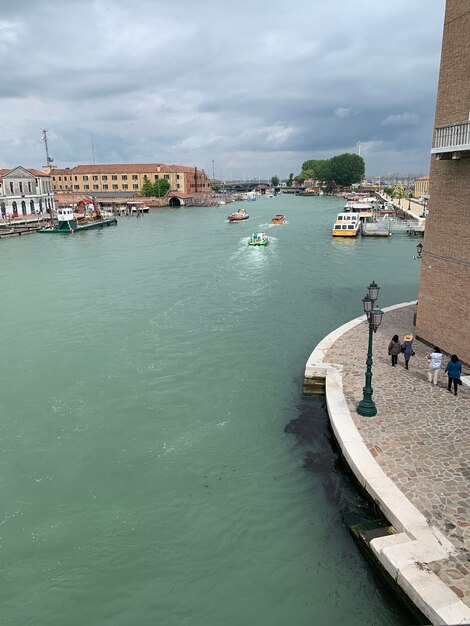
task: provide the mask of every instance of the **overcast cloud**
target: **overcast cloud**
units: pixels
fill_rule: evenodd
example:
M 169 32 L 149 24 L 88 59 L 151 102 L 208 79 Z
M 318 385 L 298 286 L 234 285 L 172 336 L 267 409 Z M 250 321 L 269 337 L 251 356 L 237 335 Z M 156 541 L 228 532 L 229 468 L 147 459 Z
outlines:
M 195 165 L 212 175 L 213 159 L 216 178 L 288 176 L 289 172 L 299 173 L 303 161 L 355 150 L 360 140 L 368 174 L 403 173 L 427 173 L 429 166 L 445 0 L 299 0 L 295 2 L 258 0 L 125 0 L 23 0 L 15 2 L 0 1 L 0 50 L 3 74 L 0 83 L 0 167 L 39 167 L 46 163 L 41 128 L 49 129 L 49 149 L 59 167 L 93 162 L 92 133 L 97 163 L 158 162 Z

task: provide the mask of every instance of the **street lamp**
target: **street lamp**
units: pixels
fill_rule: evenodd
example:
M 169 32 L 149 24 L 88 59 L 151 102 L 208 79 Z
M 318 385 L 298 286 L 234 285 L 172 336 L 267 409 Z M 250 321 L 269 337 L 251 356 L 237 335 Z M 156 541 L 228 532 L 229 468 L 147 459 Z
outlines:
M 419 242 L 416 247 L 417 249 L 417 258 L 421 258 L 422 257 L 423 245 L 421 242 Z
M 383 311 L 375 306 L 376 301 L 379 293 L 380 287 L 373 281 L 368 287 L 368 293 L 363 299 L 363 308 L 369 323 L 369 333 L 368 350 L 366 364 L 365 385 L 363 388 L 363 399 L 357 404 L 357 413 L 362 416 L 367 417 L 374 417 L 377 413 L 377 409 L 372 397 L 373 393 L 372 382 L 372 347 L 373 335 L 377 330 L 381 324 L 383 315 Z

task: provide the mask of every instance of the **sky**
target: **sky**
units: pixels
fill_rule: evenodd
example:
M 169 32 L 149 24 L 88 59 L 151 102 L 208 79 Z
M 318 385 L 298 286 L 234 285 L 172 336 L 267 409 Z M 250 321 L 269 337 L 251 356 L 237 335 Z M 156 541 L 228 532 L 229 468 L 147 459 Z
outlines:
M 22 166 L 39 168 L 47 163 L 41 129 L 48 128 L 49 150 L 57 167 L 96 163 L 163 163 L 196 166 L 217 179 L 286 177 L 300 173 L 303 161 L 349 152 L 362 152 L 368 176 L 391 174 L 426 174 L 429 169 L 445 0 L 197 0 L 0 0 L 0 53 L 2 61 L 0 84 L 0 168 Z

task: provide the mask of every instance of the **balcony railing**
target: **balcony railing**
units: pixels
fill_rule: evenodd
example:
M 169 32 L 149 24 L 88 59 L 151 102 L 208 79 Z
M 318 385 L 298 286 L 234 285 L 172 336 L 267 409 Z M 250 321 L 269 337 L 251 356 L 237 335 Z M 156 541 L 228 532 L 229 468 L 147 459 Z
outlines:
M 470 152 L 470 120 L 463 122 L 441 126 L 435 128 L 435 139 L 434 146 L 431 151 L 433 154 L 445 156 L 446 152 L 448 156 L 454 158 L 460 158 L 463 152 Z

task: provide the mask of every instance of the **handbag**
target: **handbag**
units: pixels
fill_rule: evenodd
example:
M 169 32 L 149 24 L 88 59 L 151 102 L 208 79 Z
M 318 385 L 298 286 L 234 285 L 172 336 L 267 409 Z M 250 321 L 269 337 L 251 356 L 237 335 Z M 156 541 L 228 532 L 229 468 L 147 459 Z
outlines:
M 413 350 L 411 353 L 411 356 L 415 356 L 415 352 Z
M 460 385 L 462 385 L 462 381 L 459 377 L 457 380 L 457 384 Z

